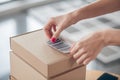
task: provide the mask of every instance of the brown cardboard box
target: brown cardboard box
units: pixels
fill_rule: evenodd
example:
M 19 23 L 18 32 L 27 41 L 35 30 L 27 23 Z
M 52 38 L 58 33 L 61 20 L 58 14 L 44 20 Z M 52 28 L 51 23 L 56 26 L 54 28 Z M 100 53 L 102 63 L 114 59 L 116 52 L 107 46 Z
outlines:
M 18 56 L 12 52 L 10 54 L 11 70 L 11 76 L 12 74 L 11 79 L 12 80 L 85 80 L 85 71 L 86 73 L 85 68 L 84 66 L 75 68 L 75 69 L 68 71 L 62 74 L 58 75 L 53 78 L 46 79 L 48 78 L 44 76 L 36 70 L 30 65 Z
M 45 43 L 49 40 L 45 37 L 43 30 L 38 30 L 36 31 L 35 31 L 21 35 L 17 36 L 11 38 L 11 48 L 18 56 L 29 64 L 40 73 L 44 76 L 48 78 L 51 78 L 57 75 L 59 75 L 69 70 L 71 70 L 77 67 L 79 67 L 82 65 L 77 65 L 74 61 L 69 55 L 70 54 L 65 54 L 61 53 L 56 50 L 55 50 L 47 45 L 47 43 Z M 84 73 L 85 69 L 86 68 L 81 68 L 84 70 L 82 70 Z

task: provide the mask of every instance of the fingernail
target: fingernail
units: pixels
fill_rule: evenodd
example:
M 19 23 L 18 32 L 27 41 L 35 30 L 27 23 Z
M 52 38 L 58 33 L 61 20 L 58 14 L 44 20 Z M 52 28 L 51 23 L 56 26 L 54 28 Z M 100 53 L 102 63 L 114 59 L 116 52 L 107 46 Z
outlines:
M 51 40 L 51 42 L 55 43 L 56 42 L 56 38 L 52 37 Z

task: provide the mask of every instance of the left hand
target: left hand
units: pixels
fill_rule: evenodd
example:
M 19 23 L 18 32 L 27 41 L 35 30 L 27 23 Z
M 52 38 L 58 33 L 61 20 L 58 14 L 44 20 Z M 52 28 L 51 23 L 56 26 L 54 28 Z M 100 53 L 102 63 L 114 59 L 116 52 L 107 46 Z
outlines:
M 81 40 L 75 43 L 72 48 L 71 47 L 70 54 L 74 57 L 72 58 L 76 59 L 76 63 L 80 64 L 84 64 L 84 65 L 88 64 L 91 60 L 95 59 L 98 54 L 101 50 L 102 49 L 106 46 L 105 43 L 104 38 L 105 38 L 103 34 L 101 33 L 104 31 L 99 31 L 95 32 L 85 37 Z

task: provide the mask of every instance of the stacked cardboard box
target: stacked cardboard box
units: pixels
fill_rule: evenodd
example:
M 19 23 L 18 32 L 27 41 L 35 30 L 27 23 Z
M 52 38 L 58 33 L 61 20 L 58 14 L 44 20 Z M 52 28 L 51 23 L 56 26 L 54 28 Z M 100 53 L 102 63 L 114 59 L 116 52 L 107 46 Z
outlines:
M 35 31 L 21 35 L 13 37 L 12 36 L 10 40 L 12 52 L 10 52 L 10 56 L 11 70 L 11 80 L 85 80 L 86 68 L 85 66 L 81 65 L 77 65 L 74 60 L 69 54 L 65 54 L 61 53 L 56 50 L 55 50 L 48 46 L 46 42 L 49 40 L 45 37 L 43 30 L 38 30 L 36 31 Z

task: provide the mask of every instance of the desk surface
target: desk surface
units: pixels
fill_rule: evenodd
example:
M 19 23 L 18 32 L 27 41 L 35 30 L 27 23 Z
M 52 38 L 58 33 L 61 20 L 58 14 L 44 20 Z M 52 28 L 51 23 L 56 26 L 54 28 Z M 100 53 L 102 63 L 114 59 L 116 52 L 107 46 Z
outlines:
M 88 70 L 86 74 L 86 80 L 96 80 L 105 72 L 100 71 L 92 70 Z M 120 80 L 120 75 L 118 75 L 111 73 L 113 75 L 119 77 L 119 80 Z

